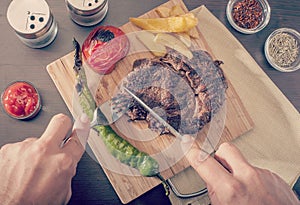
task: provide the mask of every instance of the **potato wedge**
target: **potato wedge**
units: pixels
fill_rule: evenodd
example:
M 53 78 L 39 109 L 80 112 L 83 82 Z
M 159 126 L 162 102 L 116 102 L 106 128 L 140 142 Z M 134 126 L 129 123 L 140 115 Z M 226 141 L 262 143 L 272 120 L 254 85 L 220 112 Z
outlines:
M 186 13 L 182 8 L 180 5 L 177 5 L 173 6 L 170 10 L 169 15 L 172 16 L 177 16 L 184 15 Z
M 170 13 L 171 9 L 167 7 L 161 6 L 155 9 L 155 10 L 158 15 L 162 18 L 170 17 Z
M 159 43 L 175 50 L 184 55 L 188 58 L 191 59 L 193 56 L 192 52 L 189 49 L 184 43 L 173 35 L 165 33 L 159 33 L 155 36 L 154 41 L 154 42 Z
M 171 16 L 175 16 L 184 15 L 186 13 L 182 8 L 180 5 L 176 5 L 174 6 L 170 9 L 169 14 Z M 199 34 L 196 28 L 193 28 L 191 29 L 186 33 L 191 37 L 194 38 L 199 39 Z
M 177 33 L 175 34 L 188 48 L 191 47 L 191 39 L 188 33 Z
M 184 15 L 176 17 L 158 18 L 151 18 L 147 19 L 141 18 L 131 18 L 129 19 L 132 23 L 141 28 L 145 30 L 149 30 L 157 32 L 186 32 L 193 28 L 197 25 L 198 21 L 198 19 L 191 13 L 189 13 Z
M 172 7 L 170 13 L 169 11 L 170 15 L 171 16 L 176 16 L 185 14 L 185 12 L 182 8 L 181 6 L 177 5 L 176 5 Z M 187 33 L 190 37 L 198 39 L 199 38 L 199 34 L 196 28 L 192 28 L 192 29 L 187 32 Z
M 197 39 L 201 38 L 200 37 L 196 27 L 195 27 L 191 29 L 187 32 L 190 37 Z
M 164 45 L 154 42 L 155 35 L 152 33 L 148 31 L 141 31 L 136 34 L 138 39 L 150 50 L 153 55 L 158 56 L 164 56 L 167 52 L 166 47 Z

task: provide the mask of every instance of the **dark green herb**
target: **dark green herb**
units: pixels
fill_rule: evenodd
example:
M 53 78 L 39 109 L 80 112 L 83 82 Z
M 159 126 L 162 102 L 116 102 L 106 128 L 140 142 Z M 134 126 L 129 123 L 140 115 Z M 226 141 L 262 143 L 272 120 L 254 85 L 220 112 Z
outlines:
M 297 41 L 295 37 L 290 34 L 282 32 L 278 33 L 270 39 L 270 42 L 268 48 L 269 53 L 275 64 L 282 67 L 288 67 L 292 65 L 297 59 L 297 57 L 299 54 L 299 46 Z

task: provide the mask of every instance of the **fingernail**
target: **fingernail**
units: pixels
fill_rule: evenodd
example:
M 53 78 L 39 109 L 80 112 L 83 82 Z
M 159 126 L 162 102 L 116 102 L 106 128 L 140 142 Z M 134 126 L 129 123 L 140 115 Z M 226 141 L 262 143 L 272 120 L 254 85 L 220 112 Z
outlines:
M 88 123 L 89 123 L 89 119 L 86 113 L 83 113 L 80 117 L 80 121 L 85 124 Z

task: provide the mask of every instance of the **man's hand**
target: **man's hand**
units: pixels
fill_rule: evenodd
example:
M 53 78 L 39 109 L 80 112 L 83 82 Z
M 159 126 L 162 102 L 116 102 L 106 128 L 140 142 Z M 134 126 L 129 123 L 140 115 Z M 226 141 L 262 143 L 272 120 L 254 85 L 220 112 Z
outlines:
M 73 131 L 70 137 L 63 143 L 68 133 L 72 126 L 71 120 L 66 116 L 61 113 L 53 117 L 45 131 L 40 138 L 28 138 L 21 142 L 4 145 L 0 150 L 0 198 L 1 204 L 61 204 L 66 204 L 70 200 L 71 194 L 71 181 L 76 172 L 77 164 L 84 152 L 86 143 L 89 133 L 89 121 L 86 115 L 81 116 L 80 120 L 76 120 Z
M 223 143 L 216 152 L 214 157 L 209 156 L 204 160 L 199 157 L 204 155 L 200 150 L 192 141 L 191 137 L 185 135 L 182 145 L 185 150 L 188 149 L 187 158 L 192 166 L 206 183 L 209 196 L 213 205 L 255 205 L 281 205 L 285 204 L 292 205 L 300 205 L 299 201 L 289 186 L 277 175 L 267 170 L 258 168 L 250 165 L 237 148 L 233 144 L 227 143 Z

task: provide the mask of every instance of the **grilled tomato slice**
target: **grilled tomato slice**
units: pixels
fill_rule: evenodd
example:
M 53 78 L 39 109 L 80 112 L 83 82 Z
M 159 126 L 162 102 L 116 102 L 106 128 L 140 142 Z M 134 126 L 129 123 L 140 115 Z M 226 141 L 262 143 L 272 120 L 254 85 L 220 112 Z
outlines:
M 82 52 L 85 60 L 91 69 L 100 74 L 108 74 L 112 72 L 117 62 L 126 56 L 129 50 L 130 44 L 128 39 L 124 32 L 120 29 L 116 27 L 112 26 L 99 26 L 92 31 L 88 36 L 84 42 L 82 48 Z

